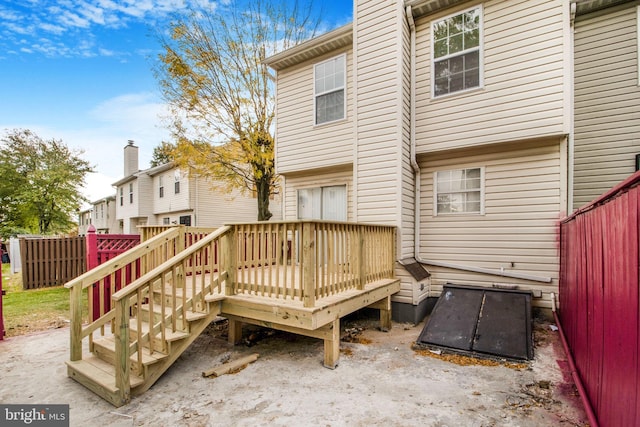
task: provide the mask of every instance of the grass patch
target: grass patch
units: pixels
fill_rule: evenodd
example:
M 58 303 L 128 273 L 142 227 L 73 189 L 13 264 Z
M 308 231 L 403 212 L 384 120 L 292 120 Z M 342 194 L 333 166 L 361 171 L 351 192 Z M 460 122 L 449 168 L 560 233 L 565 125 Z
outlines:
M 61 286 L 28 290 L 23 290 L 21 273 L 11 274 L 9 265 L 2 264 L 2 287 L 7 293 L 2 297 L 4 324 L 7 337 L 16 336 L 38 331 L 63 327 L 69 324 L 70 309 L 69 290 Z M 87 305 L 87 299 L 86 294 L 83 298 L 83 313 L 86 319 Z

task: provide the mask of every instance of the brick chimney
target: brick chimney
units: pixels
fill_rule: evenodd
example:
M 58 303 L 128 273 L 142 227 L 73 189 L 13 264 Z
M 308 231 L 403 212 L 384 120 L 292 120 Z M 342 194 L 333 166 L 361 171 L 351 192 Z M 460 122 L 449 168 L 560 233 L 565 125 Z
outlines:
M 124 176 L 126 177 L 131 175 L 139 171 L 138 158 L 138 147 L 134 145 L 134 140 L 128 140 L 128 144 L 124 148 Z

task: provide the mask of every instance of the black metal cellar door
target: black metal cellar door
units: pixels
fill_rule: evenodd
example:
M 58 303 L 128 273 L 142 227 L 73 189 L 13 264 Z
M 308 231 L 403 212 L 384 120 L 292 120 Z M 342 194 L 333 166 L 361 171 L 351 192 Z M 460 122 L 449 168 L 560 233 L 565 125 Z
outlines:
M 515 359 L 533 359 L 531 316 L 531 293 L 527 291 L 518 291 L 455 285 L 445 285 L 441 296 L 436 304 L 432 313 L 419 338 L 418 343 L 465 353 Z

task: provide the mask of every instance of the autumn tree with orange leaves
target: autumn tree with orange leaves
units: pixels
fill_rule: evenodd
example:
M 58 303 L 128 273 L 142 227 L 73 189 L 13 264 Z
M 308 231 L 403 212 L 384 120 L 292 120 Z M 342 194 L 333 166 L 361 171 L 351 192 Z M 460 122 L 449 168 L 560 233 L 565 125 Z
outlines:
M 172 156 L 177 165 L 183 169 L 214 181 L 226 183 L 226 191 L 237 188 L 257 193 L 258 220 L 268 220 L 272 215 L 269 209 L 269 197 L 277 191 L 277 178 L 274 165 L 274 142 L 275 94 L 273 77 L 262 61 L 266 57 L 296 45 L 316 34 L 320 14 L 315 11 L 311 3 L 301 4 L 296 1 L 268 2 L 258 0 L 221 2 L 203 9 L 191 10 L 172 21 L 168 35 L 160 37 L 163 50 L 156 68 L 156 74 L 163 94 L 171 109 L 171 129 L 177 146 Z

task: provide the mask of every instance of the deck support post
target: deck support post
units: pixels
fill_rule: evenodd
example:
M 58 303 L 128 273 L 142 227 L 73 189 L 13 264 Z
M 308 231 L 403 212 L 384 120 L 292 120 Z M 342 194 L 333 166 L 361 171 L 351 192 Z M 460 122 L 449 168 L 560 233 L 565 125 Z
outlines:
M 225 288 L 224 293 L 228 296 L 234 295 L 235 291 L 237 267 L 236 262 L 236 240 L 235 242 L 236 230 L 234 226 L 231 230 L 221 237 L 220 246 L 221 244 L 220 253 L 221 251 L 220 268 L 220 273 L 226 272 Z
M 380 329 L 384 332 L 388 332 L 392 327 L 391 295 L 384 298 L 366 307 L 369 308 L 378 309 L 380 317 Z
M 302 241 L 303 247 L 302 261 L 303 265 L 302 281 L 303 299 L 304 307 L 310 308 L 315 306 L 316 290 L 316 285 L 315 281 L 316 277 L 316 224 L 312 222 L 305 222 L 303 225 L 303 237 Z
M 70 361 L 77 361 L 82 360 L 82 288 L 79 284 L 71 288 L 70 297 L 70 316 L 71 320 L 70 329 Z
M 340 350 L 340 319 L 338 318 L 333 321 L 329 326 L 331 337 L 324 339 L 324 366 L 330 369 L 334 369 L 338 366 L 338 362 Z
M 130 343 L 129 338 L 129 314 L 128 312 L 129 298 L 123 298 L 115 303 L 115 326 L 114 330 L 115 344 L 115 382 L 116 386 L 119 390 L 119 399 L 123 404 L 129 402 L 130 398 L 130 362 L 129 347 Z M 141 346 L 140 341 L 137 346 Z
M 237 344 L 237 343 L 241 342 L 242 338 L 242 322 L 237 320 L 229 319 L 228 322 L 228 342 L 233 345 Z

